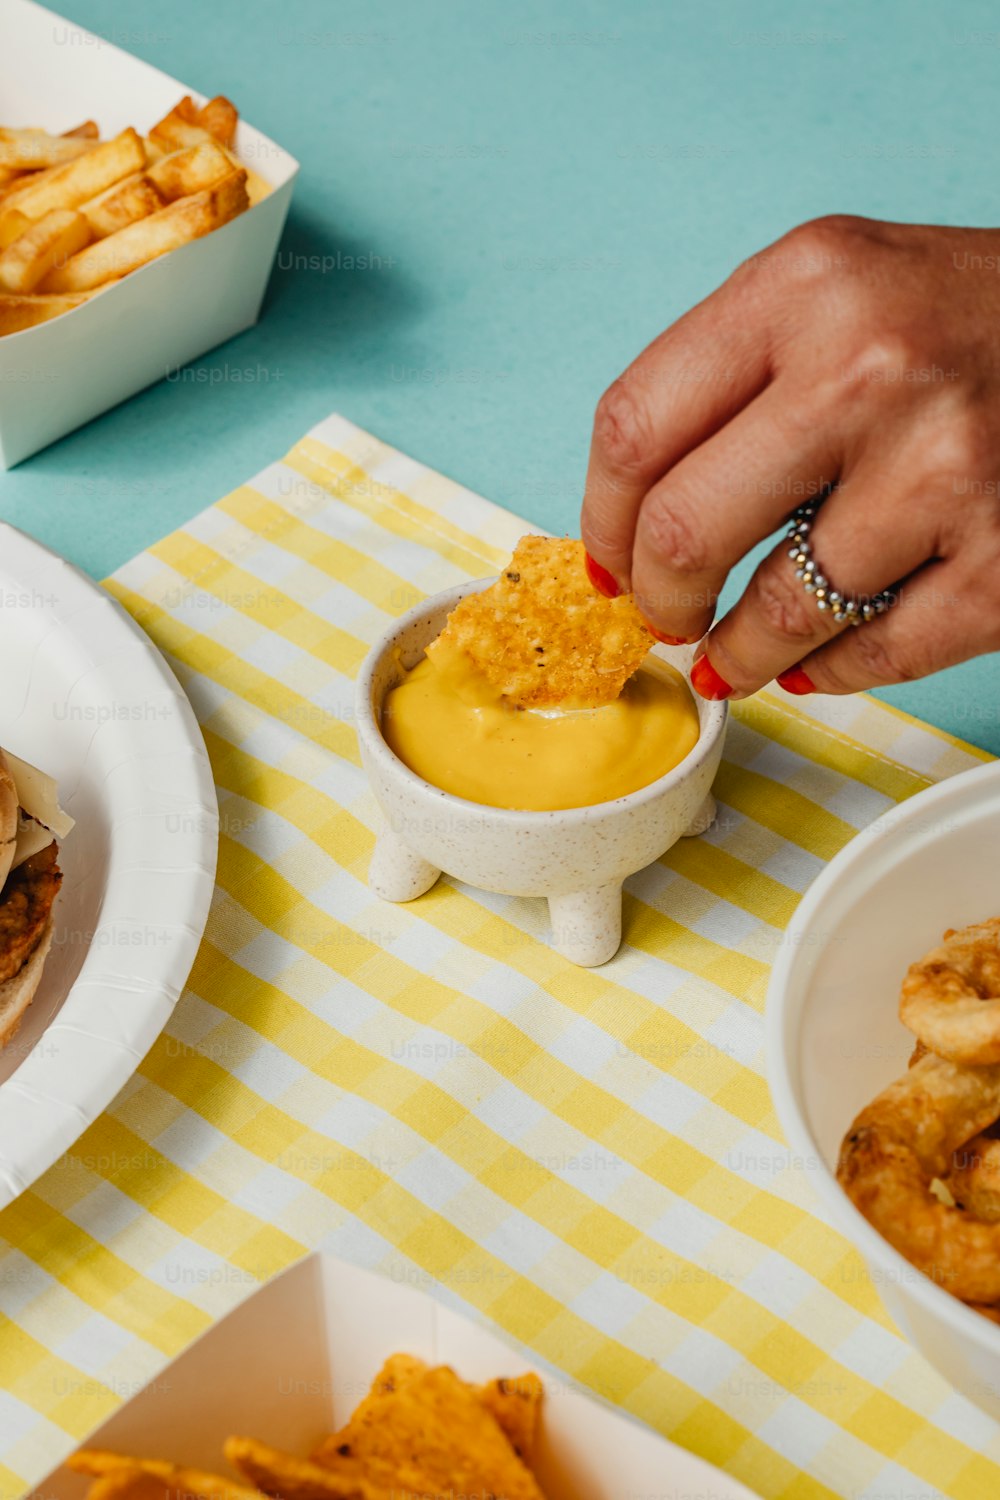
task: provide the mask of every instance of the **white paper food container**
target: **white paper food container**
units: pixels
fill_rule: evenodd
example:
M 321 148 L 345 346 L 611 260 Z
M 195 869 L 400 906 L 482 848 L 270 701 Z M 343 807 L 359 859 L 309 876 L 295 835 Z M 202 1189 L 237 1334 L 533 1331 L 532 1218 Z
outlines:
M 256 322 L 299 166 L 290 155 L 240 119 L 236 153 L 273 187 L 267 198 L 220 229 L 145 266 L 81 306 L 45 324 L 0 338 L 0 466 L 6 469 Z M 132 124 L 142 135 L 187 92 L 203 103 L 204 96 L 71 22 L 27 0 L 3 0 L 0 9 L 0 123 L 39 126 L 57 133 L 93 117 L 105 139 Z M 252 109 L 252 96 L 234 99 L 238 109 Z
M 364 1395 L 386 1356 L 399 1350 L 453 1366 L 464 1379 L 479 1381 L 524 1373 L 532 1361 L 415 1288 L 314 1253 L 255 1293 L 174 1361 L 89 1438 L 87 1446 L 167 1459 L 215 1472 L 229 1472 L 220 1452 L 225 1437 L 236 1432 L 301 1455 L 344 1422 Z M 712 1466 L 543 1373 L 546 1388 L 538 1476 L 548 1500 L 693 1500 L 754 1500 L 747 1489 Z M 62 1468 L 44 1478 L 28 1500 L 82 1500 L 89 1481 Z

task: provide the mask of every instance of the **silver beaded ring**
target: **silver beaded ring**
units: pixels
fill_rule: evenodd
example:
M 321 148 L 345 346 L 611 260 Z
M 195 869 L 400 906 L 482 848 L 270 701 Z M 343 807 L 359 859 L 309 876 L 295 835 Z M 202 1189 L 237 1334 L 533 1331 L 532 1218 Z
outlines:
M 787 535 L 791 544 L 788 549 L 788 555 L 795 565 L 795 576 L 801 580 L 805 591 L 813 596 L 820 612 L 830 610 L 835 623 L 857 626 L 885 613 L 895 601 L 894 591 L 889 589 L 870 596 L 847 597 L 832 587 L 813 556 L 809 536 L 817 509 L 817 504 L 807 503 L 797 508 L 792 517 Z

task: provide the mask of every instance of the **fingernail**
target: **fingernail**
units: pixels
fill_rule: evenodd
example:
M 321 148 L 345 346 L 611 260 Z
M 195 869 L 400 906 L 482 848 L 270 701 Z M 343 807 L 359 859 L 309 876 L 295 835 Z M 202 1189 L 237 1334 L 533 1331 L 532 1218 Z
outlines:
M 649 632 L 658 642 L 672 646 L 677 646 L 688 643 L 686 637 L 676 637 L 662 633 L 655 627 L 647 621 L 643 621 Z
M 777 675 L 777 680 L 779 685 L 789 692 L 796 695 L 806 695 L 816 691 L 815 685 L 800 665 L 796 665 Z
M 612 574 L 593 559 L 589 554 L 585 552 L 585 565 L 588 576 L 594 587 L 603 595 L 608 598 L 616 598 L 621 591 L 617 582 Z
M 715 701 L 726 699 L 734 690 L 713 667 L 707 655 L 703 655 L 694 662 L 691 671 L 692 684 L 699 695 L 708 700 Z

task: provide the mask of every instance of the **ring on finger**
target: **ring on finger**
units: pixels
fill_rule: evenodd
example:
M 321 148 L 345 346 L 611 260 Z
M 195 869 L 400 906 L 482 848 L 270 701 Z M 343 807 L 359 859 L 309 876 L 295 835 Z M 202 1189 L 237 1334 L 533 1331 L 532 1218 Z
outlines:
M 856 626 L 871 620 L 886 612 L 895 601 L 896 593 L 891 588 L 872 595 L 848 595 L 834 588 L 820 568 L 812 553 L 812 546 L 809 538 L 817 508 L 814 503 L 805 503 L 793 512 L 787 535 L 790 543 L 787 554 L 795 565 L 795 576 L 801 580 L 805 591 L 813 596 L 819 611 L 831 611 L 835 623 Z

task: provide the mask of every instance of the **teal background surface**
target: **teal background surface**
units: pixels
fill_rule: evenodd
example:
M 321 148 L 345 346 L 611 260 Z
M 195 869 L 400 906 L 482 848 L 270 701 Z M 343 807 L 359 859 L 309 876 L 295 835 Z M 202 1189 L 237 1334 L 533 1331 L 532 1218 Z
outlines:
M 199 362 L 213 377 L 161 383 L 0 478 L 0 513 L 100 578 L 283 453 L 312 424 L 335 409 L 392 444 L 551 530 L 576 530 L 592 413 L 600 392 L 653 335 L 794 223 L 832 210 L 914 221 L 990 224 L 1000 220 L 996 159 L 1000 15 L 988 0 L 855 0 L 799 5 L 787 0 L 501 0 L 216 0 L 52 1 L 67 16 L 206 93 L 223 92 L 303 164 L 261 325 Z M 1000 755 L 1000 659 L 992 656 L 879 696 Z M 735 572 L 722 602 L 732 602 L 754 559 Z

